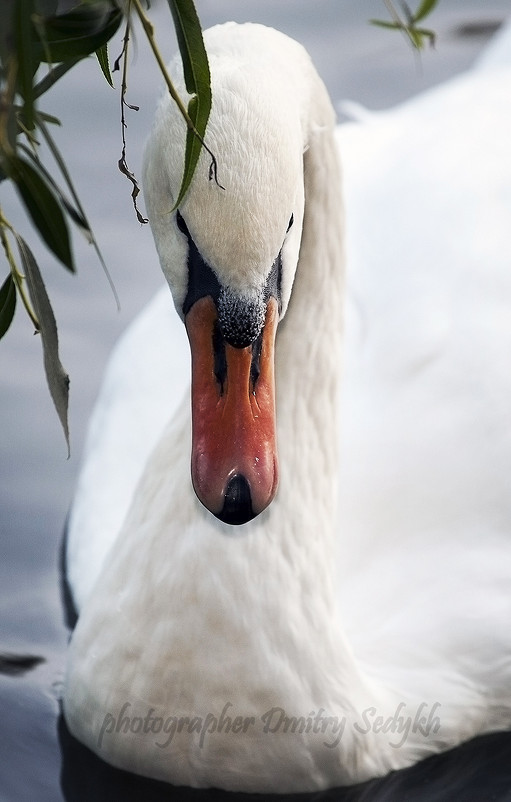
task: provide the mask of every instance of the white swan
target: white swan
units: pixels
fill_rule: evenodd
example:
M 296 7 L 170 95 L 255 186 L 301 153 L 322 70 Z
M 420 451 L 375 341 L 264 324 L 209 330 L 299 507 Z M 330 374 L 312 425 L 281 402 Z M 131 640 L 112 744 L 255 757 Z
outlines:
M 223 289 L 222 332 L 241 329 L 231 310 L 237 305 L 258 331 L 262 291 L 273 265 L 281 260 L 281 281 L 271 291 L 283 305 L 275 352 L 280 488 L 267 509 L 241 528 L 220 522 L 198 502 L 190 484 L 190 422 L 182 323 L 168 312 L 167 295 L 160 294 L 130 330 L 116 351 L 91 427 L 88 451 L 69 528 L 68 573 L 80 616 L 71 643 L 64 699 L 64 715 L 73 734 L 111 764 L 176 784 L 262 792 L 304 791 L 357 782 L 404 766 L 484 732 L 511 725 L 510 594 L 511 359 L 509 214 L 511 210 L 509 68 L 501 58 L 362 126 L 351 124 L 336 132 L 346 162 L 349 280 L 342 429 L 341 510 L 336 512 L 338 474 L 336 428 L 343 292 L 342 269 L 343 232 L 333 113 L 324 88 L 301 46 L 262 26 L 228 24 L 206 32 L 215 100 L 208 132 L 225 191 L 209 180 L 205 153 L 178 219 L 170 211 L 181 176 L 183 129 L 174 109 L 163 99 L 146 152 L 145 195 L 159 255 L 180 315 L 189 289 L 190 252 L 196 247 Z M 220 460 L 220 481 L 204 499 L 218 513 L 226 469 Z M 221 346 L 216 367 L 221 383 L 227 381 Z M 245 449 L 255 446 L 250 434 L 240 433 Z M 244 463 L 253 485 L 259 468 Z M 226 344 L 228 376 L 235 358 Z M 232 463 L 239 456 L 224 435 Z M 271 471 L 269 457 L 262 470 L 264 483 Z M 340 580 L 334 569 L 339 540 Z

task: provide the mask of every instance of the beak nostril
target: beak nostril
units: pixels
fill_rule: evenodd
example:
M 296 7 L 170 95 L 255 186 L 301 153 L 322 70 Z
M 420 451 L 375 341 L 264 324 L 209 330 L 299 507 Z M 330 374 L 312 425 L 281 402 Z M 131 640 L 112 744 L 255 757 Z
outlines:
M 222 510 L 215 516 L 224 522 L 233 525 L 237 525 L 244 524 L 257 516 L 253 511 L 251 493 L 249 484 L 246 478 L 241 474 L 235 474 L 229 481 L 226 487 L 224 495 L 224 504 Z
M 256 385 L 261 371 L 261 357 L 263 342 L 263 334 L 262 331 L 257 339 L 252 345 L 252 356 L 250 374 L 252 391 L 255 392 Z
M 227 377 L 227 364 L 224 339 L 217 321 L 215 321 L 213 329 L 212 339 L 212 343 L 214 363 L 214 371 L 215 377 L 220 386 L 220 394 L 223 395 L 225 382 Z

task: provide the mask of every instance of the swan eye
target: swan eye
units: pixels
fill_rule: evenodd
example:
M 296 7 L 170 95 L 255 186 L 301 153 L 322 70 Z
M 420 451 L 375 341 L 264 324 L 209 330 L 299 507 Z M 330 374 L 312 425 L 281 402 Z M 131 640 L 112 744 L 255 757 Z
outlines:
M 189 232 L 183 217 L 182 216 L 178 210 L 176 213 L 176 223 L 179 230 L 183 233 L 189 238 L 190 236 Z
M 287 228 L 286 233 L 288 233 L 292 226 L 294 222 L 294 215 L 292 214 L 290 218 L 289 223 Z

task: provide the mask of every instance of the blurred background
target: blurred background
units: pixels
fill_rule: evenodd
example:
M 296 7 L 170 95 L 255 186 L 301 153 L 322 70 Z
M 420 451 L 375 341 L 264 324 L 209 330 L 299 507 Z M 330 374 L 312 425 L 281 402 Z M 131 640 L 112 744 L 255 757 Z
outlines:
M 78 274 L 72 277 L 52 257 L 21 215 L 16 198 L 4 182 L 1 187 L 3 211 L 33 247 L 46 282 L 59 325 L 61 359 L 71 378 L 70 422 L 72 455 L 68 461 L 64 439 L 46 387 L 40 343 L 20 306 L 14 324 L 0 345 L 0 653 L 41 656 L 45 660 L 26 674 L 21 665 L 0 677 L 0 741 L 3 745 L 0 772 L 0 801 L 59 800 L 60 755 L 56 731 L 59 692 L 68 634 L 64 624 L 59 588 L 59 553 L 68 508 L 71 503 L 87 421 L 110 350 L 123 329 L 163 283 L 149 227 L 137 223 L 130 198 L 131 186 L 116 168 L 121 151 L 119 93 L 107 85 L 94 58 L 90 58 L 68 74 L 45 98 L 41 108 L 61 119 L 63 126 L 53 133 L 67 162 L 119 295 L 120 312 L 93 249 L 76 232 L 74 246 Z M 343 119 L 342 103 L 348 99 L 375 110 L 388 108 L 469 67 L 510 9 L 508 0 L 443 0 L 425 24 L 437 31 L 436 47 L 416 58 L 402 35 L 370 26 L 369 18 L 388 18 L 383 0 L 195 0 L 203 28 L 230 19 L 261 22 L 278 28 L 302 42 L 310 53 Z M 127 162 L 139 178 L 143 146 L 162 85 L 140 30 L 132 48 L 127 101 L 140 107 L 139 112 L 127 111 Z M 176 48 L 167 2 L 153 0 L 150 13 L 162 52 L 169 58 Z M 121 52 L 122 32 L 110 44 L 111 62 Z

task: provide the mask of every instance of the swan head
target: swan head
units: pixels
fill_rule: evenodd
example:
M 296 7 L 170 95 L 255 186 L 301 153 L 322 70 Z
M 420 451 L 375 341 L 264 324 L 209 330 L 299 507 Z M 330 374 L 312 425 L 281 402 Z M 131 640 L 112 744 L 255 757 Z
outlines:
M 210 178 L 210 156 L 203 149 L 192 183 L 180 207 L 173 209 L 182 178 L 186 129 L 174 104 L 165 96 L 160 104 L 144 156 L 144 192 L 147 210 L 163 270 L 188 333 L 192 359 L 192 482 L 199 500 L 218 518 L 232 524 L 243 524 L 263 511 L 274 498 L 278 482 L 273 355 L 277 326 L 288 306 L 299 255 L 304 208 L 303 154 L 307 147 L 307 119 L 304 113 L 312 88 L 310 59 L 300 45 L 281 34 L 261 26 L 227 24 L 206 31 L 204 37 L 210 63 L 213 103 L 205 139 L 218 164 L 218 183 Z M 187 97 L 179 60 L 169 69 L 180 94 Z

